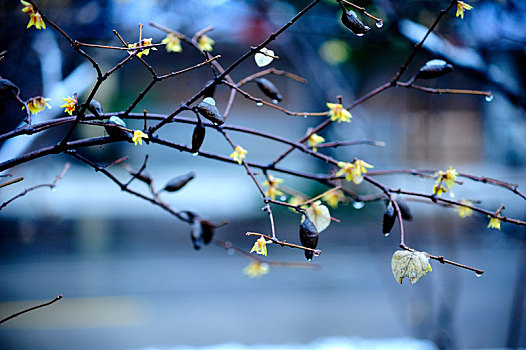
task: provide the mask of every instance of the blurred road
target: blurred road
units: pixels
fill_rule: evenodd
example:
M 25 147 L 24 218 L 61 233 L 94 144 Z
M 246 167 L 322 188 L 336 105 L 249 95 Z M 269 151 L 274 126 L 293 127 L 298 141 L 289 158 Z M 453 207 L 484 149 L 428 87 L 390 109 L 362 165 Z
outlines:
M 95 249 L 74 253 L 63 253 L 52 240 L 23 254 L 24 248 L 16 255 L 17 246 L 0 264 L 0 318 L 62 293 L 65 298 L 51 306 L 23 315 L 0 326 L 1 349 L 138 349 L 150 346 L 203 345 L 235 341 L 247 344 L 307 343 L 324 336 L 357 336 L 367 338 L 387 338 L 407 336 L 445 341 L 462 348 L 501 347 L 505 345 L 518 253 L 518 243 L 500 233 L 484 231 L 476 246 L 459 244 L 452 248 L 449 244 L 430 244 L 428 250 L 454 258 L 458 261 L 486 268 L 486 273 L 479 279 L 474 273 L 433 262 L 433 272 L 414 285 L 398 285 L 391 275 L 390 260 L 397 238 L 373 239 L 372 245 L 342 245 L 330 240 L 320 246 L 324 253 L 315 261 L 322 265 L 321 270 L 272 268 L 269 274 L 258 279 L 251 279 L 241 273 L 248 261 L 241 256 L 230 256 L 221 248 L 210 246 L 197 253 L 191 250 L 187 233 L 181 234 L 168 247 L 162 239 L 155 250 L 147 237 L 155 233 L 148 232 L 134 242 L 130 236 L 122 240 L 115 234 L 99 241 L 98 245 L 128 245 L 126 249 L 116 249 L 103 253 Z M 269 256 L 275 259 L 302 259 L 302 253 L 283 248 L 269 246 Z M 240 241 L 248 249 L 252 242 Z

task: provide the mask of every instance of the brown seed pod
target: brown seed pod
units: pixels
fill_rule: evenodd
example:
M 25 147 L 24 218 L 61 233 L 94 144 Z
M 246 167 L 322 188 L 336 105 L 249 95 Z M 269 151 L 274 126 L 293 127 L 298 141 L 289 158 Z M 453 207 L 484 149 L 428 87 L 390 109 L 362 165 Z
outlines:
M 384 235 L 385 236 L 389 236 L 390 232 L 394 225 L 396 218 L 396 211 L 392 203 L 392 201 L 389 201 L 389 202 L 384 213 L 382 223 L 382 231 Z
M 265 78 L 257 78 L 253 80 L 258 86 L 261 91 L 275 103 L 282 102 L 280 101 L 284 98 L 283 97 L 280 93 L 275 85 L 267 79 Z
M 191 152 L 196 154 L 199 150 L 204 140 L 206 131 L 205 128 L 200 119 L 198 119 L 198 122 L 193 131 Z
M 411 221 L 413 218 L 411 211 L 409 207 L 405 201 L 400 198 L 398 198 L 396 199 L 402 218 L 405 220 Z
M 446 62 L 438 59 L 434 59 L 429 61 L 423 66 L 419 70 L 411 80 L 411 83 L 418 79 L 433 79 L 441 77 L 453 71 L 454 67 Z
M 205 220 L 201 220 L 201 232 L 202 232 L 201 236 L 203 243 L 208 244 L 210 243 L 213 238 L 215 231 L 216 227 L 212 222 Z
M 315 226 L 312 222 L 307 215 L 304 215 L 304 219 L 300 226 L 299 232 L 301 244 L 305 247 L 315 249 L 318 243 L 318 239 L 319 237 L 318 232 Z M 311 261 L 313 257 L 313 252 L 305 250 L 304 253 L 307 260 Z
M 142 170 L 139 174 L 139 172 L 133 169 L 130 169 L 129 172 L 130 174 L 139 180 L 149 185 L 151 185 L 153 181 L 153 179 L 149 173 L 145 170 Z
M 189 172 L 189 173 L 172 178 L 165 186 L 162 190 L 169 192 L 175 192 L 179 190 L 183 187 L 195 177 L 195 173 L 193 172 Z
M 103 110 L 101 104 L 96 100 L 92 100 L 86 108 L 93 114 L 98 117 L 99 116 L 103 114 Z
M 195 107 L 198 113 L 216 125 L 221 125 L 225 122 L 218 110 L 214 99 L 210 97 L 206 97 L 204 100 Z
M 126 140 L 131 140 L 132 136 L 131 132 L 121 128 L 126 128 L 126 123 L 120 118 L 115 116 L 111 116 L 108 121 L 104 127 L 108 135 L 110 135 L 112 138 Z
M 339 2 L 342 9 L 342 13 L 341 20 L 343 24 L 357 36 L 362 36 L 366 34 L 370 31 L 370 27 L 363 24 L 358 18 L 354 11 L 347 11 L 341 2 Z

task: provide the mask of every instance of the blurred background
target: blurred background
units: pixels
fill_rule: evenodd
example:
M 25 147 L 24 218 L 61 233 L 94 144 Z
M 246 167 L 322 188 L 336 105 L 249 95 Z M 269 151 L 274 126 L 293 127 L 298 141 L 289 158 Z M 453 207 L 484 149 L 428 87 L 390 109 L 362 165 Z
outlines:
M 388 238 L 380 234 L 384 203 L 350 202 L 330 212 L 338 220 L 319 236 L 322 253 L 309 268 L 273 268 L 263 277 L 252 279 L 242 273 L 249 260 L 213 244 L 195 252 L 190 241 L 190 227 L 154 206 L 119 190 L 109 179 L 69 157 L 55 154 L 8 170 L 9 174 L 25 177 L 21 183 L 0 189 L 2 203 L 32 185 L 52 182 L 67 161 L 73 164 L 54 191 L 39 189 L 12 203 L 0 212 L 0 318 L 63 293 L 64 299 L 49 307 L 32 312 L 0 325 L 0 349 L 59 349 L 286 348 L 311 349 L 404 348 L 425 349 L 526 347 L 524 289 L 526 285 L 526 247 L 523 227 L 503 223 L 500 231 L 486 228 L 489 219 L 479 214 L 462 220 L 453 209 L 405 198 L 415 218 L 406 224 L 406 243 L 411 247 L 486 270 L 480 279 L 471 272 L 432 261 L 433 271 L 415 285 L 399 285 L 392 277 L 390 262 L 400 240 L 397 226 Z M 440 79 L 419 82 L 427 87 L 491 90 L 494 99 L 467 95 L 432 95 L 402 88 L 388 90 L 352 110 L 352 123 L 334 125 L 320 133 L 327 141 L 367 139 L 385 141 L 385 147 L 359 145 L 319 151 L 340 160 L 364 159 L 378 170 L 424 168 L 445 170 L 451 165 L 461 172 L 498 179 L 526 187 L 525 86 L 526 3 L 520 0 L 472 1 L 462 20 L 451 10 L 412 62 L 401 81 L 407 81 L 428 60 L 438 58 L 453 64 L 456 71 Z M 268 76 L 284 96 L 280 106 L 293 111 L 322 112 L 342 94 L 344 106 L 391 79 L 448 1 L 410 1 L 372 0 L 355 2 L 385 22 L 382 28 L 358 13 L 371 32 L 359 38 L 340 24 L 341 9 L 334 1 L 323 1 L 269 46 L 279 58 L 269 65 L 305 77 L 306 85 L 281 76 Z M 139 40 L 139 22 L 145 25 L 142 36 L 159 43 L 166 35 L 147 24 L 153 21 L 190 36 L 213 24 L 214 50 L 224 68 L 291 19 L 308 1 L 177 0 L 137 1 L 41 1 L 37 2 L 45 14 L 79 42 L 121 46 L 111 29 L 116 29 L 130 43 Z M 127 164 L 138 169 L 148 153 L 148 169 L 158 189 L 173 177 L 193 170 L 197 177 L 180 192 L 161 196 L 175 208 L 194 211 L 208 220 L 230 222 L 216 231 L 216 237 L 249 251 L 254 240 L 245 236 L 246 231 L 269 232 L 270 228 L 259 193 L 242 168 L 151 145 L 139 147 L 125 142 L 83 149 L 84 156 L 103 164 L 128 155 Z M 34 123 L 63 116 L 61 98 L 78 93 L 82 102 L 95 81 L 95 71 L 55 30 L 26 29 L 28 18 L 18 1 L 0 1 L 1 35 L 0 51 L 9 50 L 0 64 L 0 75 L 20 86 L 22 99 L 40 95 L 48 97 L 53 108 L 37 114 Z M 265 131 L 295 140 L 323 120 L 319 117 L 291 117 L 237 96 L 227 123 Z M 207 66 L 159 83 L 133 111 L 169 114 L 214 76 Z M 124 111 L 152 78 L 141 63 L 134 59 L 105 82 L 95 97 L 107 112 Z M 504 215 L 525 220 L 525 200 L 502 188 L 466 180 L 455 188 L 456 199 L 480 200 L 479 206 L 492 211 L 505 204 Z M 183 53 L 167 53 L 163 47 L 143 57 L 161 75 L 202 62 L 200 54 L 183 43 Z M 0 162 L 61 140 L 66 129 L 59 129 L 34 136 L 21 136 L 1 144 Z M 247 160 L 266 164 L 286 149 L 283 145 L 231 131 L 233 140 L 248 150 Z M 298 243 L 298 215 L 287 209 L 274 208 L 278 238 Z M 378 176 L 389 187 L 431 193 L 434 180 L 407 175 Z M 333 169 L 322 162 L 295 151 L 281 163 L 285 168 L 325 174 Z M 14 129 L 25 116 L 16 102 L 8 99 L 1 104 L 1 133 Z M 160 136 L 178 143 L 190 145 L 192 126 L 172 124 L 160 130 Z M 313 197 L 327 189 L 318 184 L 276 173 L 287 186 Z M 105 71 L 126 57 L 127 53 L 86 48 Z M 209 130 L 202 150 L 229 156 L 231 149 L 223 138 Z M 302 251 L 269 246 L 269 260 L 304 262 Z M 235 82 L 260 70 L 251 58 L 231 73 Z M 103 128 L 79 126 L 75 138 L 104 136 Z M 221 112 L 226 106 L 230 90 L 221 85 L 214 96 Z M 349 187 L 360 195 L 377 194 L 378 189 L 365 184 Z M 130 178 L 122 165 L 109 168 L 123 182 Z M 247 84 L 246 91 L 265 99 L 255 84 Z M 148 194 L 148 188 L 136 180 L 131 188 Z M 129 128 L 142 129 L 142 122 L 127 121 Z

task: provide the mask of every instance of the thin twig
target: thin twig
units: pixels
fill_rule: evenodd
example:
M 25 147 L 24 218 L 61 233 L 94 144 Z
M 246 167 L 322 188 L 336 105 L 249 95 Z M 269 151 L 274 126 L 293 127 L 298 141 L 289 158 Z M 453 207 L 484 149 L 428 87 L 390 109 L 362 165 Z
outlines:
M 314 249 L 286 242 L 287 241 L 281 241 L 274 238 L 268 235 L 263 234 L 254 232 L 246 232 L 246 236 L 258 236 L 263 237 L 268 240 L 272 241 L 272 243 L 277 244 L 281 246 L 286 246 L 292 248 L 299 249 L 312 252 L 317 256 L 321 254 L 321 250 L 317 249 Z
M 1 320 L 0 319 L 0 324 L 19 316 L 23 314 L 43 307 L 48 306 L 58 301 L 64 296 L 60 295 L 59 295 L 52 300 L 48 302 L 34 306 L 16 313 L 9 316 Z

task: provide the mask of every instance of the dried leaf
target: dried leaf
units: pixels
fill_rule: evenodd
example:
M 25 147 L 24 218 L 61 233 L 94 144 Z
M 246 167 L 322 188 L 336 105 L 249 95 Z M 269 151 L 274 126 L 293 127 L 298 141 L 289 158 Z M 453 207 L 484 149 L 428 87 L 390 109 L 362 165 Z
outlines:
M 216 125 L 221 125 L 224 123 L 224 119 L 219 112 L 219 110 L 217 109 L 215 100 L 211 97 L 207 97 L 195 107 L 198 113 Z
M 358 36 L 362 36 L 370 31 L 370 27 L 363 24 L 358 18 L 354 11 L 347 11 L 341 2 L 340 3 L 343 12 L 341 18 L 342 24 Z
M 331 219 L 330 211 L 326 206 L 321 204 L 321 201 L 317 201 L 312 203 L 306 211 L 306 213 L 311 222 L 315 225 L 318 233 L 320 233 L 326 229 L 330 225 Z
M 393 205 L 392 201 L 389 201 L 383 216 L 382 225 L 382 231 L 384 235 L 389 235 L 390 232 L 394 225 L 396 218 L 396 211 Z
M 401 284 L 404 277 L 408 277 L 411 284 L 415 284 L 422 277 L 432 270 L 428 257 L 425 252 L 402 250 L 398 250 L 393 255 L 391 264 L 393 275 L 396 281 Z
M 191 152 L 194 153 L 198 152 L 204 140 L 206 131 L 205 128 L 200 119 L 199 118 L 198 122 L 193 131 Z
M 267 79 L 265 78 L 255 78 L 254 81 L 262 92 L 276 103 L 282 101 L 283 97 L 280 93 L 275 85 Z
M 254 57 L 255 61 L 258 66 L 259 67 L 263 67 L 269 64 L 273 61 L 274 58 L 270 56 L 274 56 L 274 52 L 275 51 L 264 48 L 262 48 L 259 52 L 254 55 Z

